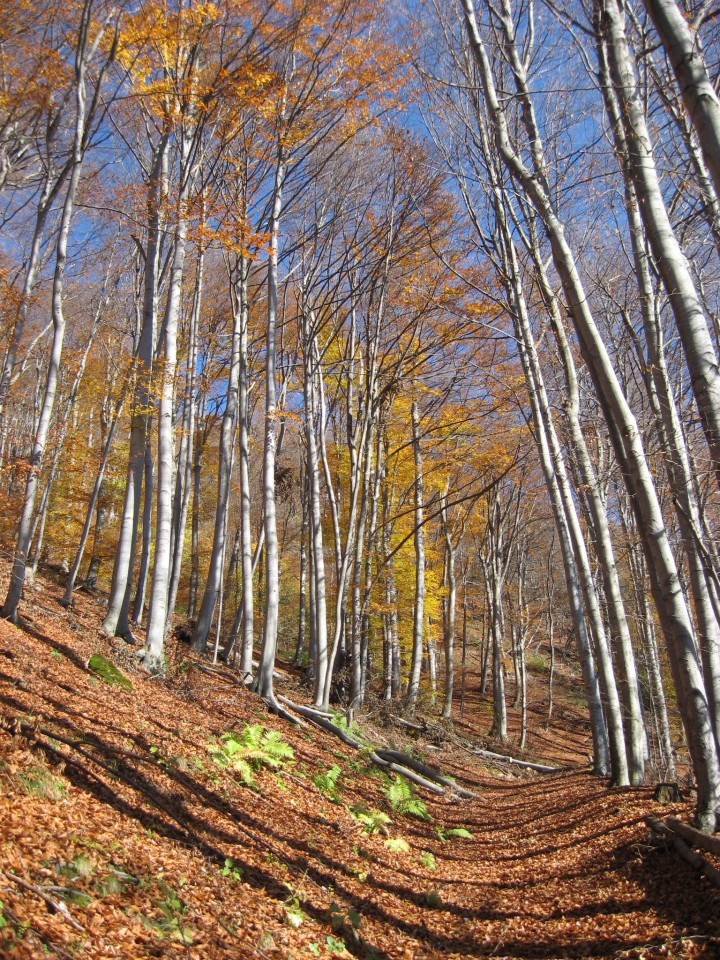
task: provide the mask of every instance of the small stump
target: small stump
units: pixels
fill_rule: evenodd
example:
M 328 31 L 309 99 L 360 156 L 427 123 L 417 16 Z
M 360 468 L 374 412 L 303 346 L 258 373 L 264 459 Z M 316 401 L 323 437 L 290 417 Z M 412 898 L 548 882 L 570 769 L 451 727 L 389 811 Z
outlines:
M 658 783 L 655 788 L 653 795 L 653 799 L 659 803 L 668 804 L 678 802 L 682 800 L 682 795 L 679 787 L 677 783 L 666 783 Z

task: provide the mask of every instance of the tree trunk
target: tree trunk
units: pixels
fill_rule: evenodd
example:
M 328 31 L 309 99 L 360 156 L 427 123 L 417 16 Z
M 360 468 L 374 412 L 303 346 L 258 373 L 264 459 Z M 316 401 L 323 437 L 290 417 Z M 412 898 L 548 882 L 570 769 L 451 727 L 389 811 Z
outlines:
M 690 21 L 673 0 L 644 0 L 644 5 L 657 30 L 675 75 L 685 107 L 692 121 L 702 153 L 703 159 L 712 177 L 716 196 L 720 198 L 720 103 L 707 69 L 698 33 L 699 27 Z
M 425 568 L 423 482 L 423 467 L 419 428 L 419 413 L 417 400 L 413 400 L 411 416 L 412 422 L 412 440 L 415 470 L 414 499 L 414 521 L 415 529 L 414 536 L 416 569 L 415 576 L 415 599 L 413 607 L 413 637 L 410 672 L 405 702 L 408 711 L 412 716 L 417 702 L 422 664 L 425 587 Z
M 86 73 L 88 50 L 88 31 L 94 0 L 86 0 L 82 12 L 75 61 L 75 98 L 76 110 L 71 168 L 57 234 L 55 267 L 52 288 L 52 307 L 53 337 L 51 351 L 43 393 L 40 415 L 34 437 L 8 592 L 0 616 L 16 623 L 18 616 L 18 606 L 21 598 L 32 528 L 34 508 L 42 463 L 54 407 L 65 333 L 64 297 L 63 288 L 67 258 L 68 238 L 86 145 L 86 125 L 88 121 L 86 105 Z M 102 81 L 102 70 L 98 84 Z
M 618 459 L 636 510 L 646 552 L 654 597 L 665 635 L 688 743 L 698 784 L 697 819 L 704 829 L 714 830 L 720 813 L 720 771 L 708 703 L 697 658 L 693 630 L 638 427 L 609 360 L 604 342 L 596 327 L 571 249 L 565 239 L 563 227 L 542 184 L 543 177 L 529 171 L 511 145 L 504 116 L 497 97 L 491 69 L 477 26 L 472 0 L 463 0 L 471 47 L 495 130 L 498 151 L 512 175 L 524 191 L 543 223 L 551 245 L 553 260 L 562 284 L 584 358 L 593 379 Z M 537 139 L 533 144 L 536 159 L 540 146 Z
M 279 226 L 282 207 L 282 194 L 285 175 L 285 163 L 281 148 L 276 167 L 270 228 L 270 250 L 268 260 L 268 295 L 265 372 L 266 376 L 264 442 L 263 463 L 263 498 L 265 541 L 265 573 L 266 577 L 263 634 L 263 641 L 256 683 L 256 689 L 260 696 L 273 700 L 273 672 L 276 654 L 279 606 L 279 572 L 275 488 L 277 390 L 276 377 L 278 284 L 278 248 Z
M 206 648 L 223 573 L 222 562 L 225 552 L 231 478 L 239 403 L 240 343 L 244 318 L 243 314 L 245 305 L 243 294 L 236 290 L 234 298 L 233 323 L 230 360 L 219 444 L 219 458 L 214 532 L 210 563 L 202 601 L 195 627 L 192 644 L 193 651 L 203 653 Z M 243 285 L 240 279 L 237 284 Z
M 158 464 L 154 563 L 148 619 L 145 660 L 150 669 L 161 670 L 167 625 L 171 565 L 174 462 L 174 430 L 173 421 L 175 394 L 175 378 L 177 362 L 177 337 L 187 240 L 188 222 L 187 201 L 191 179 L 188 163 L 191 151 L 189 139 L 182 134 L 180 174 L 182 184 L 179 192 L 173 254 L 163 326 L 164 330 L 164 358 L 158 420 Z
M 101 628 L 108 634 L 131 638 L 128 616 L 131 579 L 135 557 L 140 498 L 142 489 L 145 453 L 151 409 L 151 380 L 157 308 L 159 261 L 160 254 L 162 213 L 167 166 L 168 135 L 164 135 L 156 147 L 148 185 L 148 238 L 145 262 L 142 320 L 137 356 L 137 375 L 131 420 L 130 441 L 123 507 L 107 612 Z

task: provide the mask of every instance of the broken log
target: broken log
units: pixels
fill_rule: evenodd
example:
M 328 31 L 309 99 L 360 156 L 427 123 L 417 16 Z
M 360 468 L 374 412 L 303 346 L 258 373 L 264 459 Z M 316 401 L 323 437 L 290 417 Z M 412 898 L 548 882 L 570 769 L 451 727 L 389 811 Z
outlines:
M 686 841 L 692 844 L 700 847 L 709 852 L 720 856 L 720 838 L 712 835 L 706 834 L 700 831 L 681 820 L 671 816 L 666 818 L 664 822 L 668 828 L 679 835 Z
M 435 769 L 405 754 L 390 750 L 379 749 L 375 751 L 381 758 L 399 763 L 426 777 L 430 778 L 442 785 L 454 791 L 464 798 L 476 799 L 478 795 L 474 792 L 460 786 L 451 779 Z
M 720 871 L 707 861 L 699 854 L 692 850 L 681 836 L 668 827 L 667 823 L 649 815 L 645 821 L 651 830 L 667 841 L 672 844 L 678 855 L 713 884 L 720 887 Z
M 371 747 L 367 758 L 374 764 L 386 770 L 397 774 L 436 794 L 444 795 L 448 789 L 461 796 L 475 798 L 477 795 L 459 786 L 443 774 L 403 753 Z M 282 701 L 293 711 L 340 739 L 345 744 L 359 750 L 368 749 L 368 746 L 352 736 L 312 708 L 297 704 L 282 696 Z
M 538 772 L 549 773 L 559 772 L 559 768 L 551 766 L 528 761 L 523 761 L 507 755 L 503 755 L 490 751 L 478 748 L 467 748 L 470 753 L 489 759 L 504 762 L 524 768 L 531 769 Z

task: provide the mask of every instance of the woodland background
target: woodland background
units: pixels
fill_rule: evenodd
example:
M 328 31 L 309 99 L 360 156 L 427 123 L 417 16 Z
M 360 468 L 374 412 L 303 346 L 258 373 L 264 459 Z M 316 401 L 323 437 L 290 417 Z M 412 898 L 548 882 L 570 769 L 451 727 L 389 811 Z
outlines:
M 345 0 L 189 3 L 0 2 L 0 499 L 0 539 L 13 567 L 2 616 L 21 621 L 23 584 L 44 564 L 68 574 L 64 605 L 80 587 L 109 594 L 103 630 L 141 645 L 146 668 L 162 672 L 168 635 L 180 623 L 195 652 L 223 657 L 278 710 L 272 675 L 278 653 L 304 668 L 316 708 L 338 699 L 355 712 L 379 697 L 407 711 L 435 710 L 448 720 L 461 708 L 469 659 L 493 701 L 492 736 L 507 738 L 507 709 L 519 711 L 519 747 L 527 738 L 526 667 L 547 670 L 549 718 L 556 657 L 578 658 L 591 727 L 595 771 L 619 785 L 688 776 L 697 785 L 697 823 L 712 833 L 720 815 L 720 563 L 716 543 L 720 437 L 718 290 L 720 155 L 717 15 L 710 3 L 580 1 L 372 5 Z

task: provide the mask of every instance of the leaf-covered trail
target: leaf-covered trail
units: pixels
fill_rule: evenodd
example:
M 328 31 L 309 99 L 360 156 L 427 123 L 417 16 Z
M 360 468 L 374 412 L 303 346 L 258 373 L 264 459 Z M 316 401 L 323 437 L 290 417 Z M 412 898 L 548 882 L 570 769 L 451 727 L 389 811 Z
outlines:
M 255 696 L 178 659 L 168 683 L 146 678 L 135 671 L 127 650 L 97 637 L 98 609 L 85 599 L 75 613 L 50 615 L 47 596 L 33 613 L 36 637 L 0 622 L 0 888 L 4 925 L 0 931 L 0 955 L 30 959 L 45 955 L 97 958 L 190 957 L 194 958 L 350 956 L 381 957 L 683 957 L 720 955 L 720 894 L 667 851 L 646 848 L 645 815 L 658 810 L 647 790 L 611 790 L 578 767 L 552 776 L 517 776 L 484 765 L 454 745 L 435 752 L 425 745 L 426 757 L 481 794 L 477 801 L 422 796 L 432 819 L 425 822 L 389 808 L 381 782 L 361 756 L 320 730 L 300 730 L 270 715 Z M 294 762 L 277 773 L 261 768 L 251 788 L 212 761 L 211 747 L 226 730 L 242 731 L 248 722 L 279 731 L 294 749 Z M 133 682 L 130 690 L 104 683 L 85 668 L 94 652 L 110 654 Z M 413 743 L 400 729 L 375 729 L 371 734 L 400 749 Z M 312 781 L 335 766 L 340 767 L 335 797 Z M 369 829 L 356 811 L 384 813 L 392 822 Z M 54 915 L 28 885 L 66 907 Z

